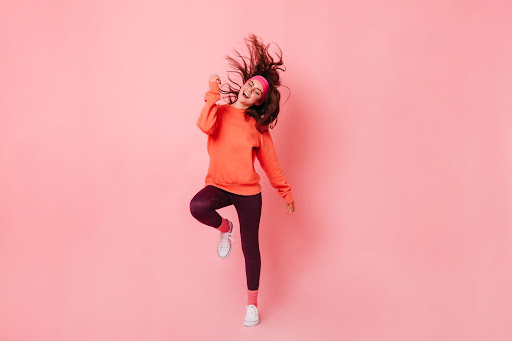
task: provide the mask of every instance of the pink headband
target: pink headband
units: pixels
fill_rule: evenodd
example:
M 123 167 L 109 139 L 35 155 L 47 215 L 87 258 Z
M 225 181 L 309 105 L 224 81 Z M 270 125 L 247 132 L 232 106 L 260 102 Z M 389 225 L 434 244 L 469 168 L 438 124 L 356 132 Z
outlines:
M 263 88 L 262 101 L 264 101 L 269 88 L 269 84 L 267 80 L 262 76 L 261 75 L 257 75 L 252 77 L 248 80 L 254 79 L 257 80 L 262 84 Z

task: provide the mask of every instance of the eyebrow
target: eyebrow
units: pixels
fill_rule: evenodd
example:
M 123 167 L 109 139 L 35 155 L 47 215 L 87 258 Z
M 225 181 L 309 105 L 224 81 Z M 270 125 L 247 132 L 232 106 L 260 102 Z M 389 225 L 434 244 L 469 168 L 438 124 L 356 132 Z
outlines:
M 256 89 L 260 91 L 261 92 L 263 91 L 261 89 L 256 87 Z M 255 83 L 251 80 L 250 82 L 253 84 Z

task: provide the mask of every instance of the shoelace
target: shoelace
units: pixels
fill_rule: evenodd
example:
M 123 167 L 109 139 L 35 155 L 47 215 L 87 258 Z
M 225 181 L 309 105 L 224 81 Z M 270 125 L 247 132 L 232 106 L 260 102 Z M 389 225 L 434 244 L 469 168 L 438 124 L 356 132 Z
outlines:
M 234 241 L 233 237 L 232 239 L 231 236 L 232 232 L 224 232 L 226 233 L 221 233 L 221 247 L 227 247 L 228 239 L 228 238 L 232 241 Z
M 253 307 L 248 307 L 247 310 L 247 315 L 252 316 L 256 316 L 257 314 L 257 309 L 256 309 Z

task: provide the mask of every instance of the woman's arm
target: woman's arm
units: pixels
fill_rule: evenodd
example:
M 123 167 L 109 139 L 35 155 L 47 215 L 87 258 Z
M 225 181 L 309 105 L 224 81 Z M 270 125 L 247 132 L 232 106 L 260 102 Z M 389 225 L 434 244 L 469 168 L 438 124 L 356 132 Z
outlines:
M 206 103 L 201 111 L 200 115 L 196 124 L 203 132 L 209 135 L 213 133 L 217 126 L 217 105 L 215 104 L 220 98 L 219 85 L 216 80 L 209 82 L 209 89 L 206 93 L 204 99 Z
M 256 148 L 256 155 L 272 186 L 277 189 L 279 195 L 284 199 L 287 204 L 291 204 L 294 200 L 291 194 L 291 187 L 287 182 L 280 166 L 274 146 L 272 138 L 269 131 L 260 134 L 260 148 Z

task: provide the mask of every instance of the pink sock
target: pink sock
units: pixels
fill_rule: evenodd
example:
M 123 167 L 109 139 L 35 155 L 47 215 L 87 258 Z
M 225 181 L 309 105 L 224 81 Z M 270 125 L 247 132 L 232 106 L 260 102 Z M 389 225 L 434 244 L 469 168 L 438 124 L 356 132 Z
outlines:
M 248 290 L 248 301 L 247 305 L 251 305 L 251 304 L 256 306 L 257 308 L 257 300 L 258 290 Z
M 222 223 L 218 229 L 219 231 L 224 233 L 229 231 L 230 227 L 227 219 L 222 218 Z

